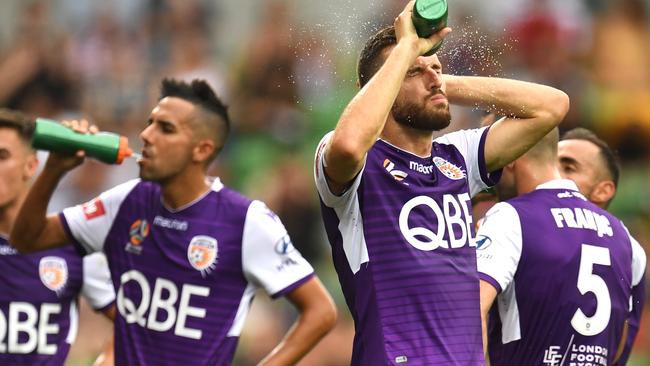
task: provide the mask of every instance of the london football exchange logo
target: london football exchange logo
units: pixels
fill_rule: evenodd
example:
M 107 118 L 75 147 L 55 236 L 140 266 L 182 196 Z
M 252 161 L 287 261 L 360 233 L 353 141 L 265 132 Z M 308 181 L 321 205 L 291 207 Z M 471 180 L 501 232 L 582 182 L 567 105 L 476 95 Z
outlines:
M 62 258 L 53 256 L 42 257 L 39 263 L 39 275 L 42 282 L 47 288 L 59 294 L 66 284 L 68 279 L 68 269 L 66 261 Z
M 215 264 L 218 257 L 218 253 L 217 240 L 209 236 L 199 235 L 192 238 L 189 244 L 187 254 L 189 262 L 193 268 L 200 271 L 203 276 L 207 275 L 215 268 Z

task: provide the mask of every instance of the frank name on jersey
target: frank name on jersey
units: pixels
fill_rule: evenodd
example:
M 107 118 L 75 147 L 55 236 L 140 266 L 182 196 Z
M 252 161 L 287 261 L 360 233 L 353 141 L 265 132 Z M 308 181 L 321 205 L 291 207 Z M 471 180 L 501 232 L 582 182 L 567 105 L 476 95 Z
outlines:
M 558 228 L 571 228 L 586 229 L 595 231 L 600 238 L 606 235 L 612 238 L 613 232 L 609 219 L 605 216 L 594 212 L 585 208 L 575 207 L 574 209 L 563 207 L 561 208 L 551 208 L 550 211 Z

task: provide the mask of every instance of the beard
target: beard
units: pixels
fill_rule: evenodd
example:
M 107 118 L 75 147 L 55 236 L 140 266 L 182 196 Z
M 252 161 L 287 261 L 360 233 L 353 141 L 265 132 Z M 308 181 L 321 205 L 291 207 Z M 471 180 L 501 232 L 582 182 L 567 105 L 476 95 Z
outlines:
M 424 131 L 439 131 L 449 126 L 451 121 L 451 117 L 448 103 L 437 104 L 430 108 L 427 108 L 426 103 L 433 95 L 429 95 L 425 100 L 424 104 L 420 104 L 409 101 L 400 104 L 396 102 L 391 109 L 391 112 L 395 121 L 404 126 Z

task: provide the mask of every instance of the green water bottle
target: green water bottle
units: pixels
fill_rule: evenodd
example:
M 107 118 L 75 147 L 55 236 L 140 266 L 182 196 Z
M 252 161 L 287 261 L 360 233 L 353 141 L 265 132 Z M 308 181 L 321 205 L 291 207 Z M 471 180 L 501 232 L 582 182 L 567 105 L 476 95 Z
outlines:
M 419 38 L 427 38 L 439 31 L 447 26 L 448 9 L 447 0 L 416 0 L 412 14 L 412 20 Z M 442 46 L 443 40 L 434 45 L 431 50 L 424 54 L 425 56 L 429 56 L 435 53 Z
M 37 118 L 35 128 L 32 139 L 32 146 L 36 149 L 72 154 L 79 150 L 85 151 L 86 155 L 108 164 L 121 164 L 124 158 L 131 156 L 133 152 L 128 146 L 128 139 L 124 136 L 108 132 L 102 132 L 94 134 L 85 134 L 76 132 L 69 128 L 53 120 L 42 118 Z

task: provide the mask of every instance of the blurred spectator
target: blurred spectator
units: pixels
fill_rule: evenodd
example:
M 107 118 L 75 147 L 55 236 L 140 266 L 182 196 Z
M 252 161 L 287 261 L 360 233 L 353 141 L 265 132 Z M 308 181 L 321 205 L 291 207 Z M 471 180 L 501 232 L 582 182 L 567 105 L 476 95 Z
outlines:
M 590 70 L 594 84 L 588 90 L 588 99 L 584 109 L 586 120 L 593 124 L 593 128 L 614 146 L 619 148 L 623 160 L 638 160 L 650 156 L 650 149 L 647 142 L 650 137 L 650 66 L 650 27 L 647 14 L 648 3 L 641 0 L 620 0 L 610 4 L 607 12 L 598 13 L 593 30 L 594 38 Z
M 257 179 L 255 187 L 260 198 L 279 216 L 292 239 L 294 245 L 310 263 L 321 263 L 328 248 L 320 239 L 320 210 L 317 204 L 317 198 L 312 185 L 312 178 L 306 164 L 303 164 L 294 157 L 284 157 L 275 167 L 264 173 L 264 184 L 260 185 L 261 179 Z
M 67 38 L 56 29 L 52 29 L 49 23 L 49 4 L 45 2 L 31 2 L 25 9 L 19 21 L 17 31 L 12 44 L 5 50 L 0 58 L 0 78 L 3 86 L 0 90 L 0 104 L 14 109 L 18 109 L 30 114 L 47 117 L 55 117 L 64 111 L 74 106 L 73 96 L 77 90 L 64 56 L 67 43 Z

